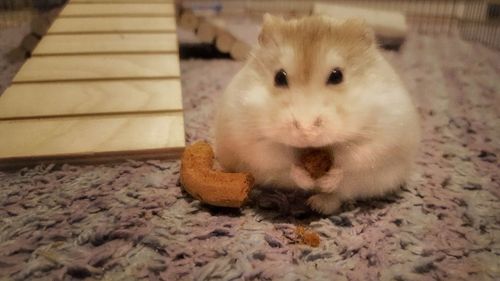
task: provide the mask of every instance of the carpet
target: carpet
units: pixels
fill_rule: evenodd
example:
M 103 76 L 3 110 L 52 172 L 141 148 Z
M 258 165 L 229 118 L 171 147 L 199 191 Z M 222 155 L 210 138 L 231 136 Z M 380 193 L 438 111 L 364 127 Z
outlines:
M 412 33 L 400 52 L 384 52 L 386 56 L 402 76 L 418 106 L 423 128 L 422 148 L 418 158 L 418 169 L 411 181 L 398 192 L 383 198 L 345 203 L 340 213 L 332 216 L 319 216 L 304 206 L 304 193 L 264 189 L 255 189 L 248 205 L 239 211 L 204 206 L 184 192 L 179 184 L 179 161 L 132 161 L 103 165 L 61 165 L 47 164 L 0 173 L 0 280 L 349 280 L 500 280 L 500 177 L 499 173 L 500 137 L 500 82 L 500 53 L 475 43 L 466 42 L 454 36 L 429 36 Z M 192 60 L 181 61 L 187 141 L 204 139 L 212 141 L 212 122 L 214 114 L 214 101 L 243 63 L 229 60 Z M 295 228 L 299 225 L 306 226 L 320 235 L 319 248 L 297 243 Z

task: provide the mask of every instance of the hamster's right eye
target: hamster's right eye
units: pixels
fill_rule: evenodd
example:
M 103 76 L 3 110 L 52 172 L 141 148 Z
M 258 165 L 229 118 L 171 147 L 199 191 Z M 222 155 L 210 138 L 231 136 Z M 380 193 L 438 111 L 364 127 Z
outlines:
M 288 87 L 288 83 L 287 74 L 283 69 L 281 69 L 277 71 L 274 78 L 274 82 L 276 87 Z

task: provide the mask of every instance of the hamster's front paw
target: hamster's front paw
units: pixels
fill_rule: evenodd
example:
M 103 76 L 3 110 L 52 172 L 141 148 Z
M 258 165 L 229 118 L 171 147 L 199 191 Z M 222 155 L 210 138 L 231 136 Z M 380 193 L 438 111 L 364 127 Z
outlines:
M 341 181 L 343 177 L 343 171 L 340 169 L 330 169 L 324 176 L 318 179 L 317 178 L 316 184 L 322 192 L 327 193 L 331 193 L 337 188 Z
M 303 168 L 295 164 L 291 167 L 290 174 L 290 176 L 293 181 L 297 184 L 297 186 L 305 190 L 310 190 L 314 188 L 315 184 L 314 180 L 307 171 Z
M 317 212 L 325 215 L 329 215 L 334 213 L 339 210 L 341 206 L 341 202 L 335 194 L 331 193 L 319 193 L 308 198 L 307 203 L 310 207 L 312 209 Z

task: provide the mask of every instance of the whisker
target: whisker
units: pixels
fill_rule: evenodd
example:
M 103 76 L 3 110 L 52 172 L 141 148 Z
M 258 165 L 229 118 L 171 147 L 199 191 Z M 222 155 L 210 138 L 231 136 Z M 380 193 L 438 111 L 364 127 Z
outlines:
M 268 69 L 263 61 L 258 57 L 256 55 L 254 52 L 250 52 L 249 55 L 252 58 L 259 64 L 264 71 L 268 72 L 268 74 L 272 75 L 272 72 Z

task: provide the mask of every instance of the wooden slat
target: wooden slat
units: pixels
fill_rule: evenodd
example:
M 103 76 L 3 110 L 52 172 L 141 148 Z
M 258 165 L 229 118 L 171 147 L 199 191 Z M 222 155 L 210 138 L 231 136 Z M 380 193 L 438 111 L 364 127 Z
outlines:
M 66 6 L 59 15 L 61 17 L 86 16 L 142 16 L 171 16 L 175 14 L 175 10 L 172 4 L 153 3 L 147 4 L 130 3 L 110 4 L 83 4 L 73 3 Z
M 161 34 L 100 34 L 60 35 L 47 35 L 39 43 L 33 52 L 33 56 L 42 55 L 67 54 L 81 54 L 104 53 L 138 53 L 161 52 L 177 52 L 178 46 L 177 37 L 175 33 L 163 33 Z
M 408 30 L 405 15 L 401 12 L 386 10 L 382 10 L 370 8 L 363 8 L 350 5 L 346 5 L 326 3 L 316 2 L 313 7 L 313 14 L 322 14 L 327 15 L 339 20 L 345 20 L 351 18 L 359 18 L 365 21 L 367 25 L 373 29 L 378 37 L 387 38 L 399 38 L 403 42 Z
M 182 111 L 181 85 L 178 79 L 170 80 L 148 80 L 126 81 L 102 81 L 82 82 L 14 84 L 5 91 L 0 100 L 0 119 L 6 119 L 36 117 L 59 116 L 90 114 L 102 114 L 132 112 L 163 111 Z
M 73 3 L 138 3 L 142 4 L 155 3 L 172 3 L 176 0 L 71 0 L 68 2 Z
M 60 18 L 56 19 L 48 30 L 48 34 L 82 33 L 104 33 L 135 32 L 174 32 L 176 27 L 174 17 L 129 17 L 125 18 L 119 17 L 92 17 L 90 18 Z
M 184 133 L 182 112 L 175 113 L 160 113 L 141 115 L 96 116 L 86 117 L 34 119 L 8 121 L 0 121 L 0 160 L 28 157 L 67 156 L 80 156 L 91 155 L 95 153 L 137 152 L 143 150 L 170 150 L 184 147 Z
M 179 77 L 179 61 L 177 55 L 173 54 L 157 54 L 153 55 L 137 54 L 115 55 L 96 55 L 64 56 L 34 57 L 28 60 L 22 67 L 12 82 L 59 81 L 72 80 L 115 79 Z

